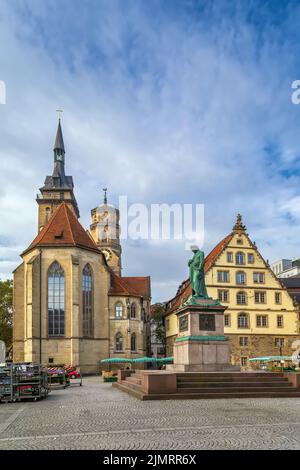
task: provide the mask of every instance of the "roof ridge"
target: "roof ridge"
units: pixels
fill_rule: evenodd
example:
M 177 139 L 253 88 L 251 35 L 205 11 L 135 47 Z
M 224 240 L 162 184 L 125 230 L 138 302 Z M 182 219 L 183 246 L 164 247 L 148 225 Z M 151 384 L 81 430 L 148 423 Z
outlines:
M 27 249 L 22 253 L 25 253 L 31 249 L 38 246 L 75 246 L 86 249 L 92 250 L 101 254 L 101 253 L 95 242 L 91 238 L 79 221 L 75 214 L 65 201 L 64 201 L 55 209 L 49 221 L 37 235 Z M 57 237 L 59 230 L 61 235 Z
M 69 218 L 69 214 L 67 210 L 67 206 L 65 202 L 63 201 L 62 203 L 64 208 L 67 221 L 70 231 L 72 240 L 73 240 L 73 244 L 76 245 L 76 242 L 75 241 L 73 232 Z
M 44 234 L 46 234 L 49 230 L 50 228 L 55 215 L 59 212 L 60 206 L 57 206 L 50 217 L 50 218 L 47 223 L 42 229 L 39 233 L 38 235 L 42 233 L 44 229 Z

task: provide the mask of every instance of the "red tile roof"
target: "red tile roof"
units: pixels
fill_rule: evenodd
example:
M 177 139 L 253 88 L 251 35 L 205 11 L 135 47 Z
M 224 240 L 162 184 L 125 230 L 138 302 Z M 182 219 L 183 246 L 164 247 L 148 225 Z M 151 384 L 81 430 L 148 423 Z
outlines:
M 115 273 L 111 272 L 111 277 L 112 281 L 111 288 L 108 294 L 115 295 L 131 295 L 145 298 L 146 299 L 150 299 L 151 295 L 150 277 L 118 277 Z
M 210 268 L 211 268 L 215 261 L 232 238 L 232 234 L 231 234 L 227 236 L 217 244 L 211 252 L 206 256 L 205 261 L 204 268 L 206 274 Z
M 182 300 L 186 300 L 192 293 L 191 289 L 190 280 L 188 279 L 181 284 L 177 292 L 176 296 L 167 303 L 166 308 L 166 313 L 168 314 L 176 310 L 180 307 Z M 205 273 L 207 273 L 223 250 L 232 238 L 232 233 L 218 243 L 210 253 L 206 256 L 204 264 L 204 269 Z
M 100 251 L 93 240 L 82 226 L 73 212 L 64 201 L 57 208 L 54 212 L 49 221 L 38 234 L 26 251 L 39 246 L 75 246 L 95 251 L 100 253 Z

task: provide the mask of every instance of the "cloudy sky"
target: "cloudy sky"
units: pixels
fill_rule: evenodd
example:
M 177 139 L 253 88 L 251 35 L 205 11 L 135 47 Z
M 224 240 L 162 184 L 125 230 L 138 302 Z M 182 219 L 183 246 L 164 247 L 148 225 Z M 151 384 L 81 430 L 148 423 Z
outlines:
M 0 0 L 0 80 L 6 81 L 7 105 L 0 105 L 0 278 L 7 278 L 20 261 L 19 254 L 33 239 L 37 230 L 36 193 L 53 167 L 53 145 L 57 123 L 56 108 L 64 108 L 63 127 L 66 150 L 66 173 L 73 175 L 82 224 L 88 229 L 90 221 L 90 210 L 102 201 L 101 187 L 109 187 L 109 201 L 116 204 L 119 194 L 128 196 L 129 203 L 205 203 L 205 252 L 209 251 L 221 239 L 231 231 L 237 212 L 241 212 L 251 238 L 255 240 L 264 257 L 271 261 L 284 257 L 300 257 L 300 107 L 291 103 L 291 83 L 300 77 L 300 1 L 292 1 L 110 0 Z M 184 242 L 150 242 L 129 240 L 123 242 L 123 275 L 152 275 L 153 300 L 165 300 L 174 295 L 179 282 L 186 277 L 189 254 L 184 248 Z

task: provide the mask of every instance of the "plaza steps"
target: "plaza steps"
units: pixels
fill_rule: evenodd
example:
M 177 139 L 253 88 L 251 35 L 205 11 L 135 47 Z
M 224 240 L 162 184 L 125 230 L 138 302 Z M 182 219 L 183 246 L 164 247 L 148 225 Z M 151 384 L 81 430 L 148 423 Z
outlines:
M 293 397 L 300 397 L 300 390 L 293 387 L 286 377 L 282 373 L 252 372 L 205 372 L 201 373 L 195 372 L 177 373 L 177 393 L 171 394 L 146 394 L 141 391 L 142 372 L 135 372 L 120 383 L 113 384 L 118 388 L 142 400 L 159 400 L 182 399 L 207 399 L 230 398 L 260 398 Z

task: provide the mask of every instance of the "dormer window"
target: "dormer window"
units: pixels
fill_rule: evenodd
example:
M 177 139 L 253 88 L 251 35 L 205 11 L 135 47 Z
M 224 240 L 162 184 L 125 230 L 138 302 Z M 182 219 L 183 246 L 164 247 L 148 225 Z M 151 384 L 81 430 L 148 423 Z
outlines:
M 55 237 L 55 239 L 62 239 L 64 236 L 64 232 L 63 230 L 59 232 L 54 235 Z

